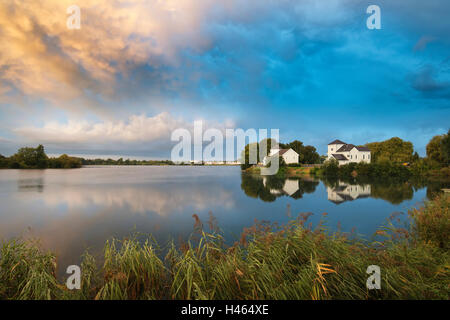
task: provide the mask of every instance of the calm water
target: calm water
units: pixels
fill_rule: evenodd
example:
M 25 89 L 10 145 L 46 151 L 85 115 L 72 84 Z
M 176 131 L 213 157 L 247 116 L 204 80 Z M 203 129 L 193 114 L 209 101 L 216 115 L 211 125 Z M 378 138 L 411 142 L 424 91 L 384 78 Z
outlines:
M 334 230 L 340 222 L 342 232 L 355 228 L 358 234 L 369 236 L 394 212 L 404 212 L 427 197 L 427 186 L 404 183 L 396 185 L 381 185 L 377 184 L 353 185 L 337 181 L 324 183 L 319 181 L 294 179 L 267 179 L 242 175 L 239 167 L 87 167 L 73 170 L 0 170 L 0 238 L 5 239 L 22 235 L 41 238 L 44 246 L 52 249 L 58 256 L 60 265 L 78 264 L 81 253 L 88 247 L 97 252 L 103 247 L 105 240 L 113 236 L 123 238 L 135 231 L 151 233 L 160 241 L 186 239 L 193 230 L 194 220 L 191 216 L 195 213 L 206 223 L 210 211 L 216 218 L 219 226 L 230 239 L 239 235 L 243 228 L 251 226 L 255 219 L 282 223 L 294 218 L 300 213 L 311 212 L 310 220 L 313 224 L 317 223 L 323 212 L 327 213 L 327 225 Z

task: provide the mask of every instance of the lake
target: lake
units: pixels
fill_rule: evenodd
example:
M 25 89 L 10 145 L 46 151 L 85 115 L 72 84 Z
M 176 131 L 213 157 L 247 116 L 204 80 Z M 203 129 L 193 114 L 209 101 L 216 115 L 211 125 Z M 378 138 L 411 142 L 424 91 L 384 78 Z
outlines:
M 266 178 L 242 174 L 239 167 L 201 166 L 139 166 L 101 167 L 97 166 L 66 170 L 0 170 L 0 239 L 7 239 L 20 236 L 40 238 L 44 247 L 49 248 L 57 254 L 59 266 L 78 264 L 80 255 L 88 248 L 95 252 L 100 252 L 106 240 L 112 237 L 124 238 L 135 232 L 150 233 L 161 242 L 170 240 L 186 240 L 193 231 L 194 221 L 192 215 L 196 214 L 206 224 L 212 214 L 230 242 L 237 240 L 243 228 L 252 226 L 256 220 L 284 223 L 303 213 L 313 213 L 308 221 L 316 225 L 326 211 L 326 223 L 329 229 L 349 232 L 353 229 L 368 239 L 393 213 L 402 219 L 406 216 L 407 210 L 426 199 L 431 187 L 423 183 L 419 185 L 407 182 L 396 184 L 367 184 L 357 185 L 340 181 L 326 182 L 309 179 L 277 179 L 273 177 Z

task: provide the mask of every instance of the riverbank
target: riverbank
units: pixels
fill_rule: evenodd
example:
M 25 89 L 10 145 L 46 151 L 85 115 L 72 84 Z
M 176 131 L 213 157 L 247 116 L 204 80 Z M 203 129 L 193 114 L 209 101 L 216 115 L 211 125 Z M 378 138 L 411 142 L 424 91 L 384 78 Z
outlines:
M 328 234 L 322 223 L 314 230 L 307 226 L 307 215 L 302 216 L 281 228 L 261 223 L 243 231 L 239 242 L 230 247 L 224 245 L 224 240 L 213 224 L 207 233 L 196 216 L 196 228 L 190 243 L 169 246 L 164 258 L 160 257 L 162 250 L 151 238 L 144 242 L 139 242 L 135 236 L 129 239 L 108 241 L 105 246 L 102 267 L 98 269 L 94 258 L 88 252 L 83 255 L 81 290 L 69 290 L 55 278 L 57 258 L 53 253 L 42 250 L 37 242 L 17 239 L 3 242 L 0 254 L 0 299 L 249 299 L 449 299 L 450 270 L 449 237 L 450 233 L 449 194 L 443 194 L 423 206 L 410 211 L 410 224 L 406 227 L 395 227 L 393 223 L 379 229 L 376 241 L 366 242 L 341 233 Z M 369 275 L 365 272 L 370 265 L 378 265 L 381 270 L 381 290 L 367 290 L 366 282 Z
M 309 166 L 310 167 L 303 167 L 297 166 L 299 167 L 281 167 L 276 175 L 276 176 L 281 177 L 303 177 L 311 175 L 311 173 L 318 169 L 317 168 Z M 262 172 L 261 171 L 260 167 L 254 166 L 243 170 L 243 172 L 250 174 L 254 174 L 258 175 Z

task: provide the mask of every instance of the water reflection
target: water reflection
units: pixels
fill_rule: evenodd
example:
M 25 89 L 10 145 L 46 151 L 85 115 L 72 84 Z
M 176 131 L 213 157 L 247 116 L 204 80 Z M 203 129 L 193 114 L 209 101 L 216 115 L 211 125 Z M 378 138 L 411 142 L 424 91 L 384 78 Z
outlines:
M 302 198 L 305 193 L 314 193 L 320 182 L 313 179 L 299 178 L 281 178 L 274 176 L 259 176 L 242 173 L 241 178 L 241 188 L 247 196 L 254 198 L 258 198 L 266 202 L 274 202 L 278 197 L 287 196 L 296 199 Z
M 357 199 L 366 198 L 371 195 L 371 185 L 351 185 L 343 182 L 339 182 L 337 187 L 332 187 L 328 186 L 327 188 L 328 200 L 336 204 L 340 204 L 347 201 L 353 201 Z
M 269 176 L 263 177 L 255 175 L 251 175 L 243 173 L 241 177 L 242 182 L 241 187 L 245 194 L 253 198 L 258 198 L 266 202 L 274 202 L 278 197 L 287 196 L 296 199 L 302 198 L 305 193 L 314 193 L 320 181 L 325 185 L 328 200 L 336 204 L 367 198 L 381 199 L 395 205 L 400 204 L 406 200 L 410 200 L 414 198 L 414 193 L 423 188 L 427 188 L 427 198 L 432 198 L 434 194 L 449 185 L 449 181 L 431 181 L 422 179 L 400 180 L 369 180 L 357 179 L 344 181 L 337 179 L 319 179 L 310 177 L 294 178 L 282 178 L 274 176 Z
M 19 179 L 17 185 L 18 183 L 18 191 L 24 192 L 31 191 L 43 192 L 44 188 L 44 181 L 42 177 L 38 177 L 40 178 L 23 179 Z

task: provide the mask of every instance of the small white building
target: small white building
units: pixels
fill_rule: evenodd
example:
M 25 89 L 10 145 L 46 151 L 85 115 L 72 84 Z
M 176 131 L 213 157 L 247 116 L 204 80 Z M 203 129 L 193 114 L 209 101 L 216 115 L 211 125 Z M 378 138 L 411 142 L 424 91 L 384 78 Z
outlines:
M 282 157 L 283 159 L 286 164 L 290 164 L 299 163 L 299 154 L 292 149 L 288 149 L 271 149 L 269 155 L 264 157 L 263 162 L 264 165 L 268 165 L 270 158 L 278 156 L 278 157 Z
M 357 163 L 362 162 L 371 163 L 371 154 L 370 150 L 366 147 L 359 147 L 352 144 L 347 144 L 344 142 L 339 140 L 335 140 L 328 144 L 328 156 L 327 160 L 333 159 L 337 160 L 340 165 L 351 163 Z

